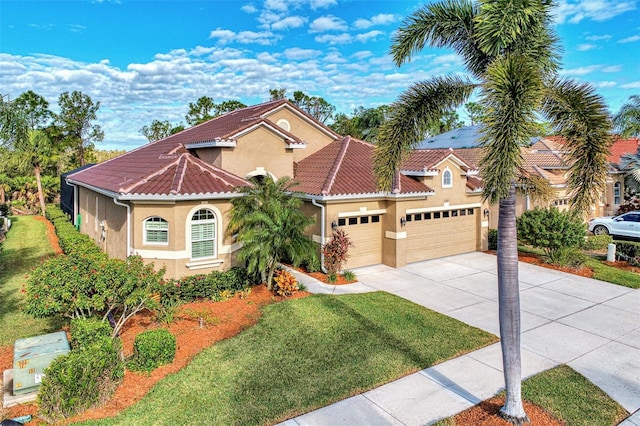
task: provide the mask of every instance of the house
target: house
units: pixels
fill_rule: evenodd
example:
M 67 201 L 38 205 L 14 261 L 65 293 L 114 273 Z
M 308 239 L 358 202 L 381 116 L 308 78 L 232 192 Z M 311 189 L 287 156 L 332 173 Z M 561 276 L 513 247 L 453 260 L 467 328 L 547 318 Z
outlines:
M 373 145 L 351 137 L 339 135 L 286 100 L 279 100 L 239 109 L 89 168 L 70 174 L 65 181 L 74 188 L 74 217 L 81 232 L 91 236 L 110 256 L 122 258 L 135 253 L 167 270 L 167 276 L 175 277 L 229 268 L 236 264 L 236 254 L 240 247 L 233 237 L 225 233 L 232 199 L 239 196 L 233 189 L 249 184 L 248 179 L 255 176 L 274 178 L 291 176 L 297 181 L 306 214 L 315 218 L 315 223 L 307 230 L 319 247 L 329 239 L 333 228 L 342 227 L 354 243 L 346 268 L 382 263 L 396 267 L 412 262 L 486 248 L 488 222 L 484 214 L 477 167 L 449 148 L 414 152 L 401 168 L 390 191 L 378 191 L 373 172 Z

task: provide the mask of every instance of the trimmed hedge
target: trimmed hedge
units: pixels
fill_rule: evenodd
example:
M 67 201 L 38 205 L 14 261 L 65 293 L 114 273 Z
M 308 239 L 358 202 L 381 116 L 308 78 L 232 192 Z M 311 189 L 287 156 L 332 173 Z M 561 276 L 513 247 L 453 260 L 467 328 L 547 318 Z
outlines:
M 48 205 L 46 211 L 46 217 L 54 224 L 61 248 L 67 254 L 96 254 L 102 252 L 98 246 L 88 235 L 79 233 L 63 211 L 55 205 Z
M 626 241 L 615 241 L 616 247 L 616 256 L 621 259 L 628 262 L 631 265 L 640 267 L 640 243 L 636 242 Z
M 176 347 L 176 338 L 166 329 L 156 329 L 142 332 L 136 336 L 134 343 L 134 353 L 130 361 L 127 366 L 132 370 L 149 372 L 161 365 L 171 363 L 175 357 Z
M 70 330 L 71 336 L 71 347 L 75 349 L 87 346 L 105 339 L 111 339 L 112 327 L 108 322 L 95 318 L 76 318 L 71 320 Z
M 185 302 L 189 302 L 200 299 L 220 300 L 222 292 L 235 292 L 244 290 L 250 287 L 251 285 L 245 268 L 234 267 L 224 272 L 214 271 L 206 275 L 202 274 L 184 277 L 180 279 L 164 281 L 157 290 L 160 295 L 163 304 L 171 303 L 176 301 Z
M 70 417 L 82 411 L 104 402 L 111 396 L 124 374 L 124 361 L 120 358 L 121 345 L 119 339 L 101 339 L 95 342 L 73 350 L 67 354 L 58 357 L 44 370 L 45 376 L 42 382 L 38 396 L 38 404 L 44 417 L 53 420 Z

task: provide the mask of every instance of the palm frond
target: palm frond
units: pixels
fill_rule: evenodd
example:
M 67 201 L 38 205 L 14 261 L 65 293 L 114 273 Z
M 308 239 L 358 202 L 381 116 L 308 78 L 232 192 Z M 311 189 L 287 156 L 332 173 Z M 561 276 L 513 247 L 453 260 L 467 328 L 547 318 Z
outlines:
M 620 132 L 623 137 L 640 136 L 640 95 L 632 95 L 629 99 L 629 101 L 622 106 L 620 110 L 615 116 L 613 120 L 613 123 L 616 129 Z
M 539 176 L 532 175 L 521 169 L 517 176 L 516 185 L 516 192 L 530 196 L 535 201 L 543 203 L 547 203 L 554 198 L 555 192 L 547 180 Z
M 481 119 L 482 127 L 480 141 L 485 152 L 480 162 L 481 174 L 485 182 L 484 197 L 494 203 L 508 196 L 510 188 L 515 181 L 523 160 L 520 147 L 528 143 L 531 136 L 535 133 L 536 109 L 539 105 L 542 94 L 542 76 L 537 64 L 525 57 L 514 55 L 509 55 L 496 59 L 489 67 L 485 75 L 485 82 L 481 95 L 481 101 L 486 109 Z
M 425 135 L 426 130 L 434 123 L 438 121 L 444 113 L 461 105 L 468 99 L 475 87 L 471 82 L 456 76 L 436 78 L 414 84 L 401 95 L 399 99 L 392 105 L 389 118 L 381 127 L 378 134 L 378 142 L 374 150 L 374 168 L 379 188 L 387 191 L 391 188 L 394 176 L 405 156 Z
M 598 200 L 605 187 L 609 165 L 608 156 L 614 138 L 610 135 L 612 127 L 606 105 L 602 97 L 595 93 L 594 89 L 589 84 L 576 82 L 565 79 L 555 79 L 550 82 L 543 105 L 543 111 L 554 126 L 557 133 L 566 139 L 565 145 L 570 165 L 568 188 L 572 198 L 571 203 L 572 210 L 579 213 L 586 213 Z

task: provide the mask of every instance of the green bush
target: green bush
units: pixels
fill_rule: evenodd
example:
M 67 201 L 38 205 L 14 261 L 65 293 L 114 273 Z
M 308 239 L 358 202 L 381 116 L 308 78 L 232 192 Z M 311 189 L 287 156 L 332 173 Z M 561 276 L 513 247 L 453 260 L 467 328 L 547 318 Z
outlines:
M 496 229 L 489 229 L 488 234 L 488 249 L 491 250 L 497 250 L 498 242 L 498 230 Z
M 531 246 L 542 249 L 549 258 L 560 256 L 556 252 L 561 249 L 580 247 L 586 234 L 586 225 L 579 217 L 575 216 L 568 212 L 562 212 L 553 207 L 551 208 L 538 208 L 524 212 L 517 220 L 517 225 L 518 239 L 522 242 Z
M 44 370 L 45 376 L 40 387 L 38 398 L 38 404 L 44 417 L 53 420 L 69 417 L 89 408 L 104 402 L 112 395 L 124 374 L 124 363 L 120 356 L 121 346 L 119 340 L 104 339 L 73 350 L 67 354 L 58 357 Z
M 307 272 L 312 273 L 321 271 L 321 265 L 320 260 L 314 257 L 313 259 L 307 259 L 304 263 L 303 261 L 303 266 Z
M 161 295 L 161 300 L 163 305 L 175 303 L 176 301 L 189 302 L 200 299 L 219 300 L 222 293 L 228 294 L 229 292 L 233 293 L 244 290 L 250 287 L 251 285 L 245 268 L 234 267 L 225 272 L 214 271 L 206 275 L 202 274 L 184 277 L 176 280 L 161 281 L 155 290 Z
M 175 357 L 176 347 L 176 338 L 166 329 L 156 329 L 142 332 L 136 336 L 134 343 L 134 353 L 128 365 L 132 370 L 149 372 L 161 365 L 171 363 Z
M 356 276 L 355 273 L 349 270 L 345 270 L 342 274 L 343 278 L 347 281 L 354 281 L 356 280 Z
M 96 254 L 102 251 L 100 249 L 88 235 L 79 233 L 74 226 L 69 220 L 66 214 L 58 207 L 54 205 L 47 205 L 46 216 L 54 225 L 61 249 L 67 254 Z
M 101 320 L 97 318 L 76 318 L 71 321 L 70 329 L 71 337 L 71 346 L 73 349 L 88 346 L 103 339 L 110 339 L 112 330 L 110 324 L 106 321 Z
M 631 266 L 640 266 L 640 243 L 627 241 L 615 241 L 616 247 L 616 255 L 618 258 L 628 262 Z
M 595 236 L 590 236 L 585 239 L 582 245 L 582 249 L 589 251 L 595 251 L 606 250 L 608 246 L 613 240 L 610 235 L 593 235 Z
M 579 267 L 584 263 L 585 259 L 585 255 L 578 249 L 574 247 L 569 248 L 562 248 L 552 251 L 548 256 L 546 260 L 550 264 L 569 267 Z

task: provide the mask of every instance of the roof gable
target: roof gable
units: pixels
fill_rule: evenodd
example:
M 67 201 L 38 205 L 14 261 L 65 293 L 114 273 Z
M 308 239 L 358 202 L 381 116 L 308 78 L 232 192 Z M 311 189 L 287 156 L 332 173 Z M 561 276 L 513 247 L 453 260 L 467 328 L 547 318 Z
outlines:
M 446 161 L 449 160 L 462 170 L 471 174 L 476 174 L 476 167 L 466 161 L 451 148 L 445 149 L 413 150 L 408 157 L 403 163 L 401 167 L 401 172 L 408 175 L 429 175 L 439 171 L 439 167 Z
M 333 196 L 355 194 L 379 194 L 373 169 L 373 145 L 363 141 L 347 136 L 328 145 L 324 148 L 304 159 L 297 164 L 295 178 L 299 183 L 295 190 L 313 195 L 326 196 Z M 393 194 L 429 193 L 433 191 L 427 186 L 401 174 L 395 178 Z

